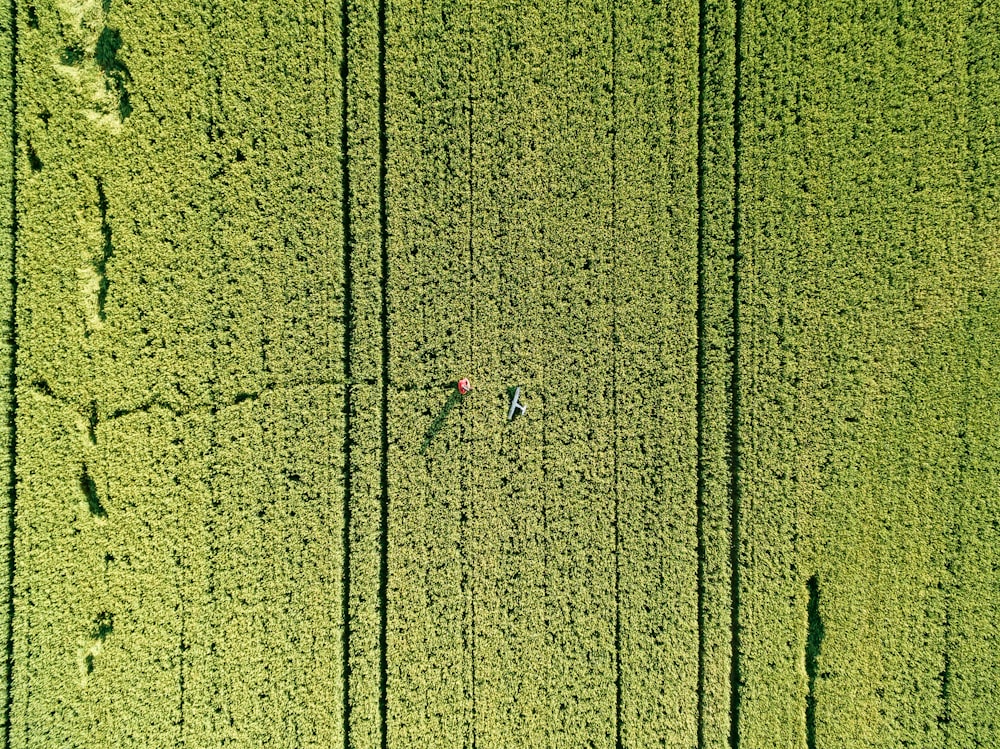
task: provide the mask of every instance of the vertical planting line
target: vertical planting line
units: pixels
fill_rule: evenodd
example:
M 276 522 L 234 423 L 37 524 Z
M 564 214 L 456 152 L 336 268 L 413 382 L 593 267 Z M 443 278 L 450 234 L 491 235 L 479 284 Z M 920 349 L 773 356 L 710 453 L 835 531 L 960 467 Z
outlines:
M 741 339 L 740 310 L 741 227 L 740 218 L 741 207 L 742 155 L 742 127 L 741 110 L 742 82 L 743 0 L 735 0 L 735 68 L 733 118 L 734 147 L 733 210 L 733 295 L 732 299 L 733 331 L 732 376 L 731 380 L 732 416 L 730 428 L 731 471 L 730 480 L 731 506 L 731 540 L 730 552 L 731 574 L 731 660 L 730 683 L 730 727 L 729 742 L 731 749 L 739 748 L 740 688 L 742 678 L 740 658 L 740 542 L 741 488 L 740 484 L 741 454 L 739 435 L 741 404 L 740 349 Z
M 943 654 L 943 667 L 940 676 L 941 689 L 940 693 L 941 709 L 937 718 L 938 724 L 942 731 L 944 747 L 951 746 L 951 733 L 950 729 L 951 717 L 950 698 L 951 666 L 949 650 L 947 644 Z M 946 610 L 946 620 L 945 625 L 946 629 L 950 626 Z M 814 743 L 807 749 L 816 749 Z M 813 715 L 813 737 L 814 735 L 814 719 Z
M 943 598 L 944 607 L 942 669 L 939 675 L 940 690 L 939 695 L 940 708 L 937 717 L 937 723 L 943 734 L 943 742 L 945 747 L 951 746 L 951 728 L 952 716 L 951 703 L 952 685 L 951 653 L 954 647 L 954 637 L 952 631 L 952 612 L 954 604 L 954 596 L 959 584 L 956 575 L 955 566 L 962 549 L 961 530 L 953 516 L 952 520 L 948 525 L 948 537 L 956 540 L 946 551 Z M 963 488 L 969 457 L 967 436 L 968 431 L 967 424 L 962 424 L 960 436 L 963 444 L 962 456 L 959 462 L 959 486 Z M 963 412 L 968 410 L 967 404 L 963 404 Z
M 379 170 L 378 191 L 380 228 L 381 356 L 380 534 L 379 606 L 380 610 L 379 653 L 380 658 L 379 691 L 381 749 L 388 749 L 387 660 L 388 547 L 389 496 L 388 465 L 389 450 L 388 429 L 389 363 L 389 270 L 387 201 L 386 196 L 387 150 L 386 109 L 387 94 L 386 71 L 386 0 L 379 0 L 378 6 L 379 150 Z
M 342 674 L 343 702 L 342 709 L 344 749 L 350 748 L 350 611 L 351 577 L 350 561 L 351 549 L 352 470 L 352 382 L 353 288 L 352 254 L 353 242 L 351 223 L 348 133 L 348 59 L 349 9 L 348 0 L 341 0 L 341 137 L 340 142 L 341 150 L 343 246 L 343 366 L 344 386 L 343 403 L 344 427 L 343 450 L 343 497 L 342 626 Z M 323 22 L 325 42 L 326 36 L 326 7 L 324 4 Z
M 218 396 L 217 387 L 220 380 L 218 358 L 212 355 L 210 362 L 211 370 L 209 375 L 210 393 L 212 399 L 209 446 L 205 458 L 205 465 L 207 470 L 206 483 L 209 489 L 209 505 L 202 520 L 208 543 L 205 588 L 204 592 L 210 609 L 215 595 L 217 560 L 220 546 L 216 527 L 221 515 L 221 503 L 217 481 L 213 481 L 214 473 L 210 468 L 220 448 L 217 409 Z M 219 54 L 216 50 L 215 44 L 219 29 L 219 0 L 212 0 L 207 3 L 209 14 L 208 26 L 205 33 L 210 46 L 205 59 L 209 82 L 215 87 L 208 98 L 207 147 L 215 169 L 221 161 L 221 154 L 217 143 L 222 115 L 222 87 Z M 214 183 L 214 172 L 210 180 L 211 189 L 209 200 L 209 238 L 213 259 L 219 256 L 219 242 L 216 209 L 220 201 Z M 213 349 L 218 345 L 215 338 L 219 333 L 219 328 L 214 318 L 209 322 Z M 215 678 L 214 669 L 210 669 L 211 678 Z M 211 652 L 214 657 L 214 644 Z
M 184 735 L 185 731 L 185 674 L 184 670 L 185 654 L 187 650 L 186 619 L 186 611 L 182 587 L 181 596 L 180 610 L 181 616 L 179 640 L 180 638 L 180 655 L 178 667 L 179 673 L 179 720 L 178 731 L 179 739 L 178 743 L 181 747 L 185 745 Z M 182 550 L 181 555 L 182 574 L 181 585 L 184 585 L 183 571 L 186 564 L 186 555 Z
M 473 59 L 472 7 L 470 2 L 469 15 L 470 24 L 469 33 L 469 54 L 468 65 L 469 87 L 468 125 L 469 195 L 469 236 L 468 243 L 469 265 L 469 339 L 470 369 L 474 363 L 474 352 L 473 348 L 475 313 L 473 225 L 473 201 L 474 191 L 473 168 Z M 476 749 L 477 742 L 476 663 L 475 646 L 476 642 L 475 590 L 473 581 L 469 585 L 470 611 L 470 631 L 471 693 L 472 749 Z M 463 507 L 463 553 L 466 553 L 466 515 Z M 475 580 L 474 575 L 469 575 L 470 582 Z M 466 558 L 466 570 L 471 565 Z M 469 511 L 470 517 L 474 508 L 470 506 Z M 463 506 L 466 493 L 463 490 Z
M 469 14 L 470 20 L 468 70 L 469 81 L 468 128 L 469 197 L 469 226 L 468 247 L 469 269 L 469 302 L 470 308 L 469 345 L 470 367 L 474 362 L 474 326 L 475 314 L 474 277 L 473 214 L 474 181 L 473 176 L 473 109 L 474 103 L 473 81 L 474 71 L 473 48 L 474 37 L 471 26 L 473 11 L 470 1 Z
M 616 169 L 618 120 L 616 80 L 617 66 L 617 4 L 612 0 L 611 7 L 611 50 L 612 54 L 611 69 L 611 243 L 612 265 L 612 342 L 614 349 L 612 356 L 612 423 L 614 439 L 613 453 L 614 532 L 615 582 L 615 723 L 616 749 L 622 749 L 622 702 L 621 611 L 620 564 L 621 544 L 620 521 L 620 500 L 618 476 L 618 427 L 617 352 L 618 339 L 617 324 L 617 291 L 618 268 L 617 245 L 617 173 Z
M 14 653 L 14 580 L 15 564 L 14 551 L 16 484 L 16 384 L 17 341 L 16 328 L 17 276 L 16 272 L 18 220 L 17 213 L 17 58 L 18 50 L 17 15 L 17 0 L 10 0 L 11 56 L 10 62 L 11 90 L 10 110 L 11 114 L 11 259 L 9 270 L 11 289 L 11 303 L 8 319 L 8 330 L 10 351 L 8 389 L 9 399 L 7 421 L 10 438 L 9 470 L 8 525 L 7 532 L 8 572 L 7 587 L 8 593 L 5 676 L 7 691 L 4 709 L 4 746 L 9 748 L 11 744 L 12 684 Z
M 707 372 L 706 333 L 706 265 L 705 254 L 706 214 L 704 202 L 705 188 L 705 133 L 707 72 L 706 65 L 706 31 L 707 13 L 706 0 L 699 0 L 698 78 L 697 180 L 696 195 L 698 222 L 697 247 L 697 300 L 696 323 L 697 333 L 696 396 L 696 509 L 697 585 L 697 628 L 698 632 L 696 732 L 698 749 L 703 749 L 705 741 L 706 641 L 706 601 L 705 476 L 705 393 Z

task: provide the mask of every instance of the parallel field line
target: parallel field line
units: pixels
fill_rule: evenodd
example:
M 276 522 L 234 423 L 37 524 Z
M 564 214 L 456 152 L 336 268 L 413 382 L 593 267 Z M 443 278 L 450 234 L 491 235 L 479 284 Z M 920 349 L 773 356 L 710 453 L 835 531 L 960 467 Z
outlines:
M 731 662 L 730 685 L 730 729 L 729 742 L 731 749 L 739 749 L 740 691 L 741 675 L 740 604 L 740 534 L 741 490 L 740 481 L 741 455 L 739 431 L 743 384 L 740 369 L 741 332 L 740 328 L 741 250 L 741 193 L 742 119 L 741 115 L 743 36 L 743 0 L 735 0 L 735 68 L 733 118 L 734 156 L 733 193 L 733 261 L 732 304 L 733 326 L 732 381 L 732 415 L 730 439 L 731 471 L 731 544 L 730 548 L 731 576 Z
M 16 318 L 17 300 L 17 238 L 18 228 L 17 205 L 17 72 L 18 37 L 17 20 L 17 0 L 10 0 L 10 42 L 11 46 L 10 65 L 11 87 L 10 111 L 11 137 L 11 187 L 10 191 L 11 209 L 11 235 L 9 277 L 11 288 L 10 308 L 8 318 L 9 350 L 7 425 L 10 440 L 9 471 L 7 546 L 8 561 L 6 655 L 5 671 L 6 695 L 4 710 L 4 746 L 9 748 L 11 743 L 12 683 L 14 648 L 14 587 L 15 567 L 14 548 L 16 493 L 16 446 L 17 440 L 16 417 L 17 351 Z

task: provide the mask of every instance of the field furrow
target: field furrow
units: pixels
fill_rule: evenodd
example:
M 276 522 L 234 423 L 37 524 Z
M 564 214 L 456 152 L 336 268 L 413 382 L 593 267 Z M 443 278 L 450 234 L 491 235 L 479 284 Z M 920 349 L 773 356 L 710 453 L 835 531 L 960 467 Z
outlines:
M 5 428 L 0 429 L 0 467 L 5 485 L 2 502 L 3 512 L 0 522 L 5 532 L 0 559 L 0 568 L 6 572 L 5 592 L 0 598 L 0 629 L 4 634 L 6 663 L 0 696 L 4 706 L 5 737 L 9 733 L 13 634 L 14 506 L 14 442 L 16 438 L 13 422 L 15 409 L 14 394 L 15 351 L 14 308 L 16 292 L 12 275 L 16 225 L 16 185 L 14 180 L 17 151 L 15 143 L 16 69 L 13 52 L 15 40 L 13 8 L 9 6 L 0 11 L 0 27 L 3 37 L 0 47 L 0 59 L 10 62 L 10 75 L 2 77 L 4 83 L 0 87 L 0 100 L 11 103 L 0 116 L 0 126 L 6 145 L 0 175 L 5 204 L 0 225 L 0 267 L 4 268 L 8 280 L 0 283 L 0 316 L 4 320 L 0 342 L 0 408 L 3 414 Z
M 353 747 L 381 747 L 384 709 L 382 701 L 383 678 L 382 618 L 386 610 L 381 596 L 383 539 L 383 427 L 386 415 L 383 411 L 383 222 L 381 101 L 379 3 L 372 0 L 345 1 L 340 12 L 340 42 L 342 50 L 341 111 L 343 131 L 341 137 L 344 200 L 344 306 L 347 394 L 344 404 L 350 427 L 344 444 L 349 475 L 344 498 L 347 560 L 344 574 L 346 589 L 346 686 L 343 721 Z
M 739 675 L 733 673 L 733 564 L 733 494 L 734 258 L 734 190 L 735 2 L 701 3 L 699 37 L 698 231 L 698 380 L 697 384 L 698 456 L 699 639 L 698 744 L 701 749 L 728 747 L 736 713 L 733 709 L 734 682 Z

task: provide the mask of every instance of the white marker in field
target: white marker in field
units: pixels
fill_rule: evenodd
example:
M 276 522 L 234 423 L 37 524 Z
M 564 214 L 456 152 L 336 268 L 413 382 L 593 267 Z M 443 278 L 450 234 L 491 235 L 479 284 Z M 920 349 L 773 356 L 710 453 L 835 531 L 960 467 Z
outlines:
M 521 415 L 525 415 L 526 411 L 526 407 L 522 404 L 519 401 L 521 390 L 520 386 L 516 387 L 508 414 L 508 420 L 513 420 L 516 411 L 519 411 Z

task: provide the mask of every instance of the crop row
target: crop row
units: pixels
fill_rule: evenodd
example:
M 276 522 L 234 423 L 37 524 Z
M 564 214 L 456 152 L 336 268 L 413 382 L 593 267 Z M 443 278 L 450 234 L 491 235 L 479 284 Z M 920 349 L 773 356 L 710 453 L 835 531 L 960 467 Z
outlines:
M 995 178 L 986 177 L 995 140 L 996 72 L 996 10 L 965 4 L 920 3 L 900 9 L 789 2 L 776 6 L 746 2 L 741 19 L 737 254 L 739 589 L 739 746 L 970 746 L 995 740 L 997 727 L 986 697 L 996 673 L 995 626 L 985 608 L 997 602 L 982 586 L 995 573 L 999 539 L 986 521 L 998 508 L 983 484 L 985 466 L 996 459 L 995 410 L 985 406 L 984 383 L 996 380 L 997 357 L 983 348 L 996 335 L 996 236 L 987 224 L 996 211 Z
M 681 746 L 697 742 L 699 633 L 696 483 L 697 239 L 697 8 L 689 4 L 666 9 L 604 5 L 558 10 L 548 4 L 425 7 L 393 4 L 387 17 L 387 167 L 390 339 L 387 713 L 389 744 L 411 745 L 432 736 L 441 744 L 608 744 L 643 745 L 663 737 Z M 448 401 L 449 388 L 459 375 L 469 375 L 474 388 L 421 453 L 425 431 Z M 507 423 L 508 388 L 521 385 L 527 415 Z
M 8 275 L 8 281 L 0 284 L 0 313 L 4 320 L 0 342 L 0 390 L 0 403 L 7 428 L 0 430 L 0 470 L 4 475 L 3 510 L 3 527 L 8 531 L 8 543 L 4 543 L 0 558 L 0 569 L 8 571 L 6 595 L 0 596 L 0 631 L 4 632 L 5 641 L 10 643 L 12 630 L 10 573 L 13 569 L 13 549 L 9 540 L 13 519 L 13 508 L 11 500 L 13 492 L 13 442 L 15 435 L 9 427 L 12 421 L 14 403 L 12 390 L 13 334 L 12 316 L 14 288 Z M 14 208 L 12 204 L 10 211 L 4 211 L 0 233 L 0 265 L 9 271 L 12 266 L 14 223 Z M 4 29 L 0 46 L 0 58 L 10 60 L 13 42 L 11 8 L 0 11 L 0 28 Z M 0 180 L 9 199 L 13 202 L 13 159 L 7 158 L 0 167 Z M 4 107 L 0 120 L 0 128 L 7 143 L 13 143 L 14 120 L 11 107 Z M 9 704 L 10 688 L 10 659 L 8 658 L 2 681 L 2 697 L 4 706 Z M 12 75 L 3 78 L 4 83 L 0 95 L 4 101 L 13 101 L 14 84 Z
M 339 23 L 322 4 L 304 4 L 295 15 L 270 3 L 224 5 L 95 2 L 17 5 L 17 473 L 11 746 L 258 745 L 278 734 L 286 746 L 329 745 L 342 737 L 342 677 L 343 371 L 341 190 L 340 173 L 338 50 L 323 35 L 328 25 L 339 38 Z

